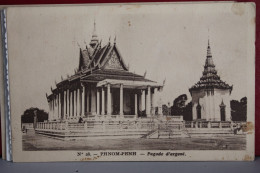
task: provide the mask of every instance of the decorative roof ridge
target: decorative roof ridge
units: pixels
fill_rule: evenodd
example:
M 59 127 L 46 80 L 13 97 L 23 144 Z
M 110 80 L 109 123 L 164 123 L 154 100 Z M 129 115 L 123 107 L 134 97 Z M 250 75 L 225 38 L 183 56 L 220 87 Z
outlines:
M 104 58 L 103 62 L 100 63 L 102 63 L 101 66 L 101 67 L 105 67 L 104 66 L 107 62 L 109 58 L 107 58 L 108 56 L 114 48 L 115 46 L 116 45 L 112 45 Z M 110 46 L 110 41 L 109 44 Z
M 121 73 L 120 75 L 129 76 L 130 76 L 134 75 L 142 78 L 146 78 L 144 76 L 137 74 L 136 73 L 124 70 L 110 69 L 95 69 L 97 70 L 93 71 L 93 74 L 98 74 L 94 72 L 100 72 L 101 71 L 105 73 L 106 72 L 116 72 L 114 73 L 118 72 L 122 72 L 126 74 L 125 75 Z M 108 74 L 111 75 L 113 74 Z M 102 74 L 101 72 L 100 74 Z M 117 73 L 116 75 L 118 75 Z M 126 75 L 127 74 L 129 75 Z
M 104 48 L 104 49 L 101 55 L 99 55 L 101 56 L 97 58 L 99 58 L 95 66 L 96 67 L 99 63 L 100 65 L 100 62 L 103 56 L 107 49 L 110 45 L 110 42 L 109 42 L 105 45 L 107 46 L 102 47 L 100 50 Z M 94 57 L 93 60 L 94 62 Z M 92 62 L 91 61 L 91 63 L 92 63 Z
M 124 67 L 127 71 L 129 71 L 129 67 L 127 67 L 124 61 L 124 59 L 123 59 L 121 54 L 117 46 L 117 44 L 114 44 L 114 48 L 115 47 L 117 52 L 119 55 L 120 60 L 122 63 Z

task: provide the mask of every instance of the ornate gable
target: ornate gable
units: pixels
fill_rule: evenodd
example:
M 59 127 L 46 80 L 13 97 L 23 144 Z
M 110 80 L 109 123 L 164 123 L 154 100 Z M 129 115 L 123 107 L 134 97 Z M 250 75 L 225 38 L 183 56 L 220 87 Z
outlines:
M 124 70 L 124 67 L 123 67 L 121 59 L 120 59 L 118 54 L 115 50 L 114 48 L 109 54 L 108 57 L 108 59 L 104 67 L 104 69 L 108 69 L 119 70 Z

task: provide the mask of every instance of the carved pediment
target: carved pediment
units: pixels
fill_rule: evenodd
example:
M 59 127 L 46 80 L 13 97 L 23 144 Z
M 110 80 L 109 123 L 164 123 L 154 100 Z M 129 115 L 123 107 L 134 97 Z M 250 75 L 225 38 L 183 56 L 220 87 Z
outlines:
M 116 69 L 121 70 L 125 69 L 123 68 L 120 60 L 118 55 L 114 49 L 113 52 L 112 50 L 109 56 L 109 59 L 105 66 L 105 69 Z

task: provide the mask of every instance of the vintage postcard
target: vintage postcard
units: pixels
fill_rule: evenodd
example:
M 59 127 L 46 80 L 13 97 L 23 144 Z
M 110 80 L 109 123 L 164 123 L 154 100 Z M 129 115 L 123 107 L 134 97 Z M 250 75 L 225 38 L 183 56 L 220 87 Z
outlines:
M 255 5 L 251 3 L 208 3 L 173 3 L 78 5 L 30 7 L 9 7 L 5 10 L 8 52 L 8 66 L 10 85 L 10 102 L 12 134 L 12 156 L 14 162 L 69 161 L 197 161 L 254 160 L 254 113 L 255 103 L 254 98 L 255 70 Z

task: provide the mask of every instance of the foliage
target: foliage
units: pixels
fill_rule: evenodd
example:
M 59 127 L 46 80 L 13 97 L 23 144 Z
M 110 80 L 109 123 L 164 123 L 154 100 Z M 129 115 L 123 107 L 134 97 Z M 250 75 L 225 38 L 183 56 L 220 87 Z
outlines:
M 162 106 L 162 111 L 163 115 L 169 115 L 170 113 L 170 108 L 165 104 L 163 105 Z
M 30 108 L 26 110 L 25 110 L 23 114 L 22 116 L 21 114 L 21 122 L 24 123 L 33 123 L 35 114 L 35 111 L 37 116 L 37 121 L 40 122 L 44 122 L 44 120 L 48 120 L 48 113 L 45 112 L 45 111 L 38 108 Z
M 185 106 L 183 110 L 183 114 L 181 115 L 183 115 L 183 119 L 186 121 L 192 121 L 192 102 L 191 101 L 186 105 Z
M 247 97 L 244 97 L 239 100 L 241 101 L 235 100 L 231 100 L 230 107 L 231 105 L 231 113 L 232 121 L 246 121 L 247 119 Z
M 188 102 L 190 103 L 186 104 L 187 99 L 187 95 L 185 94 L 183 94 L 174 99 L 173 104 L 173 105 L 171 108 L 171 115 L 182 115 L 184 120 L 187 121 L 191 121 L 192 119 L 192 102 Z M 231 108 L 231 116 L 233 121 L 246 121 L 247 119 L 247 97 L 244 97 L 239 100 L 241 101 L 235 100 L 231 100 L 230 104 Z M 163 113 L 164 115 L 168 115 L 169 111 L 168 107 L 165 105 L 163 105 Z
M 171 115 L 183 115 L 184 111 L 184 110 L 186 106 L 185 104 L 187 100 L 187 95 L 185 94 L 183 94 L 179 96 L 173 101 L 173 106 L 171 108 Z

